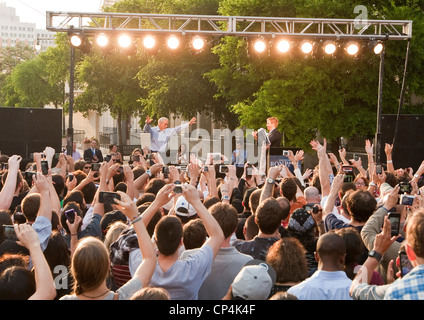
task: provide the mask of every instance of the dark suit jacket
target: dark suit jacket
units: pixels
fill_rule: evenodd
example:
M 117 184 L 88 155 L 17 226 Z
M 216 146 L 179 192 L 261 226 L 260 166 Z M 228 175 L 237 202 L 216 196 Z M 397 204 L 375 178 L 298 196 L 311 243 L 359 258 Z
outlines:
M 278 129 L 274 129 L 268 134 L 268 138 L 270 142 L 271 143 L 270 148 L 280 148 L 281 144 L 282 136 Z
M 101 150 L 97 149 L 95 149 L 95 154 L 97 157 L 97 161 L 93 160 L 93 153 L 91 149 L 92 148 L 85 149 L 83 157 L 85 161 L 90 162 L 103 162 L 103 156 Z

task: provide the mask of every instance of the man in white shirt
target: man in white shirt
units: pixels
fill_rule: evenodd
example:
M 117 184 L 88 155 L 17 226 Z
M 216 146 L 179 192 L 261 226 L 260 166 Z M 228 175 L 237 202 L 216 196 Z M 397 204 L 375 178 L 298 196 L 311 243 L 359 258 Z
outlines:
M 352 300 L 349 294 L 349 290 L 352 282 L 343 270 L 346 252 L 346 246 L 342 237 L 334 233 L 326 233 L 320 237 L 317 243 L 317 249 L 315 256 L 318 263 L 318 270 L 311 276 L 300 283 L 290 288 L 287 292 L 294 295 L 300 300 Z
M 172 135 L 179 133 L 182 129 L 187 128 L 192 124 L 196 123 L 196 118 L 194 117 L 187 123 L 174 128 L 168 128 L 169 120 L 165 117 L 161 117 L 158 121 L 158 126 L 154 127 L 151 127 L 151 122 L 154 120 L 147 116 L 143 130 L 147 133 L 150 133 L 151 144 L 150 149 L 152 152 L 156 152 L 165 153 L 166 151 L 167 144 Z

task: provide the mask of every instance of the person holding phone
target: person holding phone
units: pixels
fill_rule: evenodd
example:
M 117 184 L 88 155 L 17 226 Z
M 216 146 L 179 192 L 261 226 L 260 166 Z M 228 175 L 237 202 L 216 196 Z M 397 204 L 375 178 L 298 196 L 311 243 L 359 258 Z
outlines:
M 385 300 L 424 300 L 424 249 L 423 251 L 424 243 L 424 209 L 420 209 L 412 213 L 408 218 L 406 229 L 405 249 L 407 256 L 412 264 L 413 268 L 407 275 L 391 284 L 391 285 L 387 290 L 384 297 Z
M 14 229 L 17 237 L 22 245 L 28 249 L 35 272 L 32 274 L 26 267 L 10 267 L 1 273 L 0 278 L 0 300 L 53 300 L 56 296 L 56 290 L 54 280 L 50 268 L 44 255 L 40 243 L 38 235 L 31 225 L 27 224 L 15 224 Z M 34 286 L 35 279 L 35 288 Z
M 124 193 L 119 191 L 120 200 L 115 199 L 118 209 L 125 214 L 130 221 L 137 235 L 138 243 L 143 259 L 131 280 L 114 292 L 108 288 L 107 281 L 110 271 L 110 265 L 109 252 L 102 241 L 95 237 L 87 237 L 79 242 L 72 257 L 71 268 L 72 275 L 75 280 L 74 286 L 72 294 L 61 297 L 60 300 L 123 300 L 128 299 L 139 290 L 147 286 L 155 269 L 157 258 L 145 225 L 139 216 L 137 207 L 132 199 Z
M 388 266 L 388 272 L 387 279 L 389 284 L 383 285 L 371 285 L 369 284 L 373 275 L 374 270 L 377 268 L 382 258 L 385 254 L 396 241 L 400 235 L 392 236 L 391 227 L 391 223 L 387 215 L 385 216 L 382 231 L 376 235 L 373 247 L 369 254 L 369 256 L 360 268 L 352 282 L 349 293 L 354 300 L 379 300 L 383 299 L 386 292 L 392 281 L 394 281 L 394 273 L 393 268 L 394 260 L 391 260 Z

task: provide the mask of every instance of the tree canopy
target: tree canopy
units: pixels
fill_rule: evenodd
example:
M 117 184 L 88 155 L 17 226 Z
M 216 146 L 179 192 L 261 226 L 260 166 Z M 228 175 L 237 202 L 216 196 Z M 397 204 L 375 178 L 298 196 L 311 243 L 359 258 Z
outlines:
M 225 124 L 231 129 L 241 126 L 254 129 L 265 126 L 267 116 L 277 116 L 280 120 L 280 131 L 284 132 L 287 146 L 309 148 L 309 141 L 319 134 L 334 142 L 340 137 L 371 136 L 375 133 L 378 93 L 379 57 L 364 48 L 356 58 L 341 54 L 335 57 L 317 55 L 310 57 L 294 54 L 281 57 L 273 56 L 258 58 L 248 53 L 246 39 L 239 37 L 210 38 L 209 48 L 199 55 L 192 55 L 187 47 L 178 55 L 171 55 L 163 49 L 153 56 L 139 50 L 135 55 L 119 52 L 103 53 L 95 49 L 86 55 L 76 50 L 76 86 L 84 91 L 75 100 L 75 109 L 82 112 L 110 110 L 113 117 L 119 118 L 134 115 L 158 117 L 174 114 L 187 119 L 199 112 Z M 66 107 L 65 84 L 69 79 L 70 49 L 66 33 L 56 36 L 56 46 L 37 56 L 31 50 L 27 56 L 23 50 L 19 59 L 14 52 L 23 48 L 3 50 L 0 62 L 3 72 L 0 78 L 1 104 L 11 106 L 39 106 L 51 102 Z M 340 18 L 353 19 L 357 16 L 357 1 L 315 0 L 278 0 L 272 1 L 242 0 L 124 0 L 102 9 L 109 12 L 280 17 Z M 413 20 L 413 27 L 403 113 L 423 113 L 423 104 L 413 97 L 424 97 L 422 68 L 424 57 L 424 25 L 423 0 L 391 1 L 377 1 L 365 0 L 360 4 L 366 7 L 368 19 Z M 386 45 L 383 86 L 383 113 L 397 113 L 402 83 L 407 41 L 388 41 Z

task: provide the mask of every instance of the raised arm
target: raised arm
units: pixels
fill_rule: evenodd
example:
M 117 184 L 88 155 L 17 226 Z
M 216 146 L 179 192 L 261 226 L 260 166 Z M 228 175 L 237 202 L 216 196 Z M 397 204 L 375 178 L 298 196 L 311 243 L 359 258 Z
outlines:
M 125 214 L 131 221 L 132 226 L 134 229 L 137 235 L 139 247 L 140 248 L 143 259 L 141 263 L 138 267 L 133 276 L 139 279 L 139 281 L 143 284 L 143 288 L 147 286 L 154 272 L 156 266 L 157 258 L 149 235 L 146 229 L 145 224 L 141 221 L 142 217 L 138 215 L 138 211 L 135 202 L 128 195 L 124 193 L 119 191 L 120 197 L 121 195 L 121 200 L 116 200 L 119 210 Z
M 327 199 L 324 205 L 323 218 L 332 212 L 334 208 L 336 199 L 339 191 L 343 184 L 343 178 L 344 180 L 343 174 L 337 174 L 334 179 Z
M 304 151 L 302 150 L 297 151 L 295 155 L 292 150 L 289 150 L 289 158 L 291 161 L 294 168 L 294 173 L 296 178 L 298 178 L 302 185 L 303 186 L 305 186 L 303 178 L 298 165 L 298 162 L 304 159 Z
M 385 143 L 385 150 L 387 167 L 387 171 L 394 173 L 395 171 L 395 170 L 392 157 L 393 144 L 391 144 Z
M 384 222 L 382 231 L 375 236 L 375 240 L 373 246 L 373 250 L 374 250 L 383 256 L 386 252 L 392 245 L 396 241 L 399 236 L 391 236 L 391 225 L 389 220 L 387 216 L 384 217 Z M 363 283 L 369 284 L 371 280 L 373 275 L 373 271 L 378 267 L 379 262 L 376 258 L 368 257 L 362 266 L 353 280 L 350 289 L 350 293 L 352 296 L 353 291 L 358 284 Z
M 41 248 L 37 233 L 35 231 L 29 224 L 15 224 L 14 226 L 16 235 L 20 241 L 29 251 L 32 262 L 35 272 L 35 276 L 36 292 L 27 300 L 53 300 L 57 295 L 54 280 L 49 266 Z
M 190 185 L 183 185 L 183 192 L 184 196 L 189 203 L 193 206 L 204 225 L 206 229 L 207 233 L 209 237 L 204 245 L 208 245 L 212 248 L 213 252 L 214 259 L 219 250 L 224 239 L 224 235 L 222 229 L 215 218 L 211 215 L 207 209 L 203 204 L 200 199 L 197 189 Z
M 319 176 L 321 187 L 321 193 L 323 197 L 328 195 L 330 191 L 330 176 L 333 172 L 332 173 L 331 165 L 330 161 L 326 152 L 326 140 L 325 138 L 322 146 L 318 141 L 311 141 L 311 145 L 314 150 L 316 150 L 319 161 Z
M 367 154 L 368 164 L 368 171 L 370 175 L 373 171 L 374 173 L 375 166 L 373 150 L 374 148 L 373 144 L 371 144 L 370 140 L 367 139 L 365 142 L 365 150 Z
M 6 180 L 4 185 L 0 192 L 0 210 L 7 210 L 10 208 L 16 188 L 17 178 L 19 172 L 19 168 L 20 162 L 22 158 L 16 155 L 14 155 L 9 158 L 8 163 L 8 172 Z

